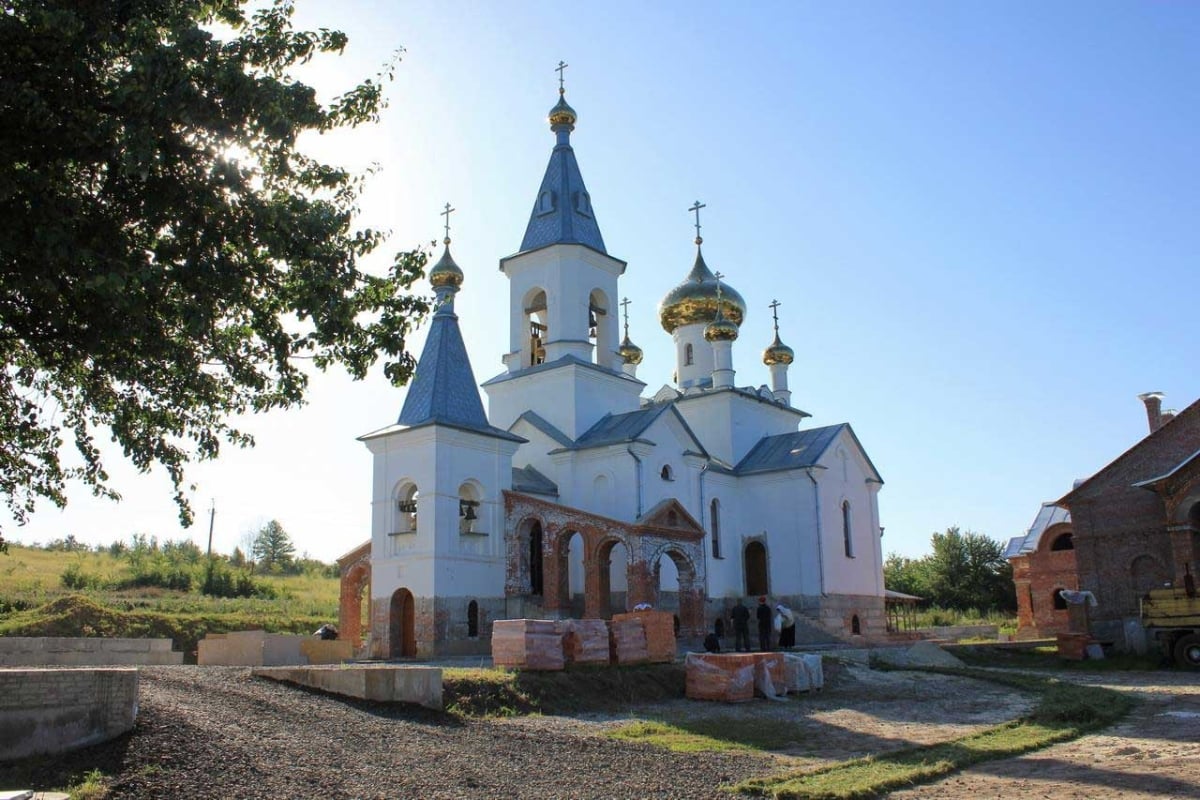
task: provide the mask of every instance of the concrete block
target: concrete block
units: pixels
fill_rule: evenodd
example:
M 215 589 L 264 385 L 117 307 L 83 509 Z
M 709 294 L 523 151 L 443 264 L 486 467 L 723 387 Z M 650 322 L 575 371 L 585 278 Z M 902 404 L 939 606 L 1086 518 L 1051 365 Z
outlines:
M 131 729 L 136 718 L 138 671 L 132 668 L 44 669 L 0 669 L 0 761 L 18 759 L 41 754 L 54 755 L 108 740 Z
M 381 702 L 399 702 L 412 703 L 438 710 L 443 708 L 442 670 L 436 667 L 397 665 L 345 665 L 340 667 L 326 666 L 298 667 L 263 667 L 252 670 L 254 676 L 292 683 L 344 696 Z

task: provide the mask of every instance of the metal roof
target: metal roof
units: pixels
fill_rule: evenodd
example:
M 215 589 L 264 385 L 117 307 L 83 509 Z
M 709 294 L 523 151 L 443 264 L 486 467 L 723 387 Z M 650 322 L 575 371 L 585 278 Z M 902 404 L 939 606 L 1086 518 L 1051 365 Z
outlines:
M 848 422 L 835 425 L 816 428 L 790 433 L 766 437 L 760 440 L 733 469 L 734 474 L 740 475 L 796 469 L 816 466 L 821 456 L 843 431 L 847 432 L 856 444 L 876 480 L 882 481 L 881 477 L 859 442 Z
M 1069 523 L 1071 519 L 1070 513 L 1067 509 L 1052 502 L 1044 502 L 1039 510 L 1027 533 L 1021 537 L 1015 537 L 1009 541 L 1004 554 L 1004 558 L 1011 558 L 1015 556 L 1035 551 L 1039 544 L 1042 534 L 1050 527 L 1064 522 Z
M 661 415 L 669 408 L 671 404 L 659 404 L 645 407 L 639 410 L 615 415 L 607 414 L 580 436 L 573 445 L 574 449 L 593 448 L 634 441 Z
M 512 467 L 512 487 L 514 491 L 526 493 L 553 496 L 557 497 L 559 492 L 556 484 L 533 467 L 529 465 L 522 468 Z
M 557 131 L 557 144 L 553 150 L 537 195 L 519 252 L 525 252 L 556 244 L 581 244 L 602 253 L 607 253 L 574 152 L 569 142 L 569 130 Z

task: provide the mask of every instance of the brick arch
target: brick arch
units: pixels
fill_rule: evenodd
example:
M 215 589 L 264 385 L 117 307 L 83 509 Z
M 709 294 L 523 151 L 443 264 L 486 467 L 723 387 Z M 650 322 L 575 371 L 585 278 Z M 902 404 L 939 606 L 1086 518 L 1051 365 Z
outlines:
M 680 632 L 686 635 L 701 635 L 705 630 L 704 611 L 704 603 L 705 595 L 702 578 L 693 553 L 689 553 L 689 547 L 678 542 L 668 541 L 653 547 L 648 563 L 648 576 L 652 581 L 656 571 L 654 567 L 665 557 L 670 558 L 677 570 L 679 583 L 679 605 L 678 620 Z M 656 600 L 658 587 L 654 584 L 653 590 Z
M 628 572 L 634 556 L 633 546 L 625 533 L 607 532 L 600 535 L 594 555 L 597 575 L 598 597 L 598 615 L 604 618 L 610 618 L 613 613 L 622 612 L 628 609 L 616 609 L 612 607 L 611 570 L 611 557 L 613 549 L 619 544 L 624 547 L 626 554 L 626 577 L 627 597 L 630 584 Z
M 350 641 L 358 648 L 362 645 L 363 632 L 361 622 L 364 591 L 368 588 L 371 578 L 371 542 L 368 541 L 338 559 L 340 577 L 338 634 L 344 639 Z M 365 599 L 369 602 L 369 592 Z

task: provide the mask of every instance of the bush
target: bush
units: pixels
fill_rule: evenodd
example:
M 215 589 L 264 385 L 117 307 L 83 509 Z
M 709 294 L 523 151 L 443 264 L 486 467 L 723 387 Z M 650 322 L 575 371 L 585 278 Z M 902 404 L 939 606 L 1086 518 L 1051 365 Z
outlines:
M 60 574 L 60 581 L 64 588 L 75 590 L 96 589 L 103 588 L 103 582 L 99 576 L 85 573 L 80 563 L 72 563 Z

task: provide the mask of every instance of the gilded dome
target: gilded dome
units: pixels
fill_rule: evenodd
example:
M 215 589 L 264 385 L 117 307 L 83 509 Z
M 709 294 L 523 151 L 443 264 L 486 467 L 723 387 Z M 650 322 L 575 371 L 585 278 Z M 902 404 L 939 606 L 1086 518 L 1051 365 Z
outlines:
M 764 350 L 763 355 L 763 364 L 770 366 L 777 364 L 788 365 L 792 364 L 794 360 L 794 351 L 780 340 L 777 332 L 776 334 L 773 343 Z
M 718 305 L 718 281 L 705 263 L 699 248 L 695 263 L 687 278 L 667 294 L 659 304 L 660 323 L 669 334 L 684 325 L 716 320 Z M 740 294 L 723 282 L 720 287 L 720 309 L 726 320 L 739 327 L 745 317 L 746 305 Z
M 719 313 L 718 316 L 705 327 L 704 332 L 705 339 L 710 342 L 721 341 L 733 341 L 737 339 L 739 332 L 739 327 Z M 722 293 L 722 299 L 724 299 L 724 290 Z
M 449 249 L 449 242 L 447 238 L 445 250 L 440 260 L 430 271 L 428 275 L 429 282 L 434 289 L 446 287 L 451 287 L 456 290 L 461 287 L 465 275 L 452 258 Z
M 642 349 L 632 342 L 627 334 L 616 351 L 626 364 L 638 365 L 642 362 L 644 354 Z
M 565 96 L 560 93 L 560 97 L 558 103 L 549 111 L 548 119 L 552 127 L 560 125 L 565 125 L 573 127 L 577 119 L 577 115 L 573 108 L 565 101 Z

